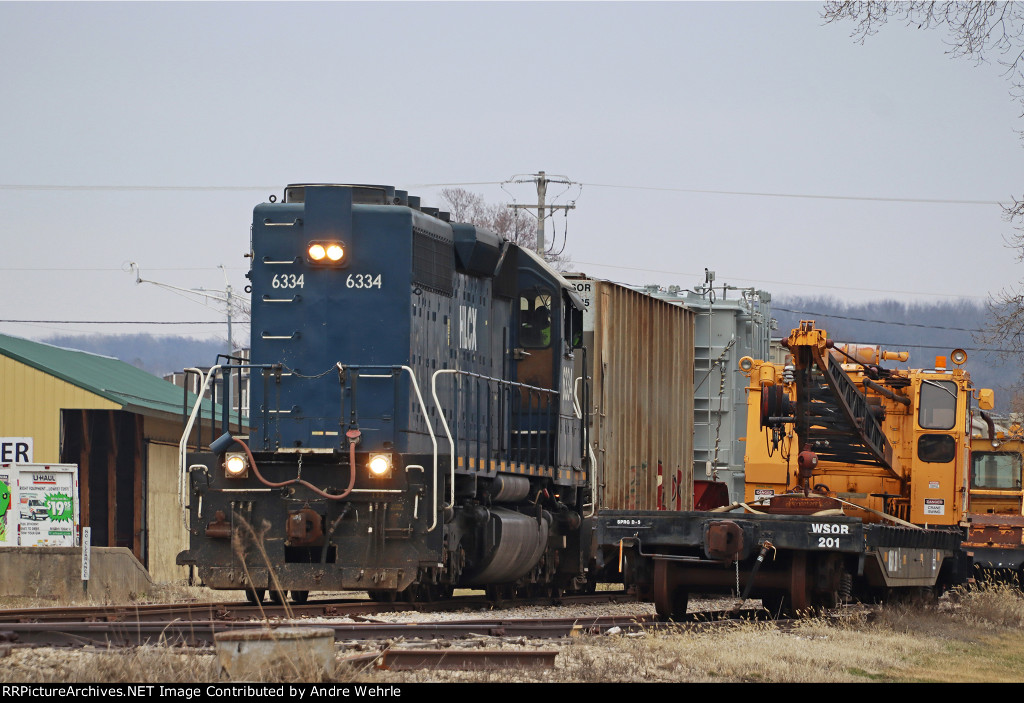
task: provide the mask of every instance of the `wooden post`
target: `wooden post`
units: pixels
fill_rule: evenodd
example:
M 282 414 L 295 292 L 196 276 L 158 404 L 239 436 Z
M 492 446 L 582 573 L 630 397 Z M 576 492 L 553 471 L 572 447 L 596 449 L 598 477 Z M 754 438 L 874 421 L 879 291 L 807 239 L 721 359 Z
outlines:
M 90 503 L 89 476 L 91 445 L 88 410 L 81 410 L 81 423 L 82 429 L 79 462 L 80 520 L 82 526 L 90 526 Z
M 143 453 L 144 435 L 143 431 L 144 417 L 133 413 L 134 427 L 134 452 L 133 471 L 134 475 L 133 526 L 134 537 L 133 542 L 133 552 L 142 565 L 146 566 L 146 556 L 143 552 L 143 544 L 144 526 L 143 517 L 145 513 L 144 506 L 145 499 L 143 474 L 144 470 Z
M 109 426 L 109 443 L 107 463 L 108 527 L 108 535 L 107 546 L 117 547 L 117 490 L 116 471 L 118 452 L 118 436 L 115 411 L 109 410 L 107 414 Z

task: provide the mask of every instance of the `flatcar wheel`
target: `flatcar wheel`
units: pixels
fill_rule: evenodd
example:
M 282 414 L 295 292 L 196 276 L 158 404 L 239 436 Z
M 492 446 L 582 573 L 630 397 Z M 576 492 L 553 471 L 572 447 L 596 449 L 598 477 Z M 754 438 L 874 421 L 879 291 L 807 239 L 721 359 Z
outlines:
M 276 605 L 282 605 L 285 601 L 287 592 L 279 590 L 274 589 L 270 589 L 269 592 L 270 601 Z
M 307 590 L 290 590 L 290 596 L 293 603 L 298 604 L 302 604 L 306 603 L 308 599 L 309 591 Z
M 264 598 L 265 589 L 261 588 L 257 588 L 253 589 L 246 589 L 245 594 L 247 601 L 254 605 L 258 605 L 262 603 Z
M 653 585 L 653 598 L 658 616 L 663 620 L 682 620 L 685 616 L 688 605 L 688 592 L 680 582 L 678 572 L 674 564 L 666 560 L 656 560 L 654 564 Z

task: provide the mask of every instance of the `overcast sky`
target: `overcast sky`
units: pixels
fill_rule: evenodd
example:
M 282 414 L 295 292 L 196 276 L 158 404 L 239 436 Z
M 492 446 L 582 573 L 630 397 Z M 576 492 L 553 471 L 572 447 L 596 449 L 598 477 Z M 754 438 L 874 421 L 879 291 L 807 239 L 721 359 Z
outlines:
M 442 206 L 438 184 L 494 183 L 541 170 L 582 183 L 555 201 L 577 206 L 552 224 L 579 271 L 627 283 L 695 286 L 707 267 L 717 271 L 717 282 L 761 287 L 776 294 L 830 295 L 843 299 L 941 300 L 960 295 L 979 301 L 1024 277 L 1024 268 L 1003 242 L 1010 230 L 997 206 L 1024 188 L 1020 109 L 998 67 L 948 58 L 943 33 L 891 25 L 861 46 L 850 38 L 852 25 L 823 25 L 820 3 L 426 3 L 0 3 L 0 201 L 2 320 L 219 321 L 223 314 L 155 285 L 137 285 L 123 267 L 137 261 L 144 278 L 183 288 L 223 289 L 222 264 L 237 295 L 243 287 L 252 207 L 293 182 L 387 183 L 422 196 L 424 204 Z M 50 323 L 0 324 L 0 332 L 38 338 L 60 333 L 140 331 L 224 335 L 223 326 L 107 326 Z M 492 201 L 535 202 L 532 185 L 465 185 Z

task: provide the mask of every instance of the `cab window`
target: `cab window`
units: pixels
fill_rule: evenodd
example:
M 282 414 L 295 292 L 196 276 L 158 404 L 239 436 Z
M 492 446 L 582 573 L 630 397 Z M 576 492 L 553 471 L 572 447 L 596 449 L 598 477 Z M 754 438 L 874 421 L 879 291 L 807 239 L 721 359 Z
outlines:
M 534 289 L 522 293 L 519 300 L 519 338 L 520 346 L 527 348 L 547 348 L 551 345 L 552 322 L 552 293 L 545 289 Z
M 972 452 L 971 488 L 979 488 L 1013 490 L 1021 490 L 1022 459 L 1020 454 L 1013 452 Z
M 953 428 L 955 423 L 957 400 L 957 386 L 955 382 L 949 381 L 936 381 L 926 380 L 920 385 L 919 423 L 920 427 L 926 429 L 948 430 Z

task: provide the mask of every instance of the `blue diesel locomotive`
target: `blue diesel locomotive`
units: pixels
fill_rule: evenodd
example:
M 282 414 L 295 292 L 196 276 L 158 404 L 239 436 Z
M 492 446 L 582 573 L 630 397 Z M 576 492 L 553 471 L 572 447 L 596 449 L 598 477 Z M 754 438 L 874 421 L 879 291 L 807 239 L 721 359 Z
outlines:
M 221 365 L 211 372 L 228 381 L 248 372 L 250 380 L 249 432 L 230 432 L 225 416 L 208 451 L 187 454 L 186 492 L 190 544 L 177 563 L 194 567 L 203 583 L 214 589 L 243 589 L 252 601 L 264 598 L 304 600 L 310 590 L 366 590 L 376 599 L 445 597 L 456 587 L 485 587 L 494 595 L 585 589 L 591 557 L 591 480 L 587 457 L 585 403 L 573 403 L 573 368 L 582 355 L 582 303 L 569 284 L 537 255 L 476 226 L 450 222 L 447 213 L 421 206 L 418 198 L 388 186 L 304 184 L 286 187 L 283 199 L 256 206 L 251 231 L 251 361 Z

